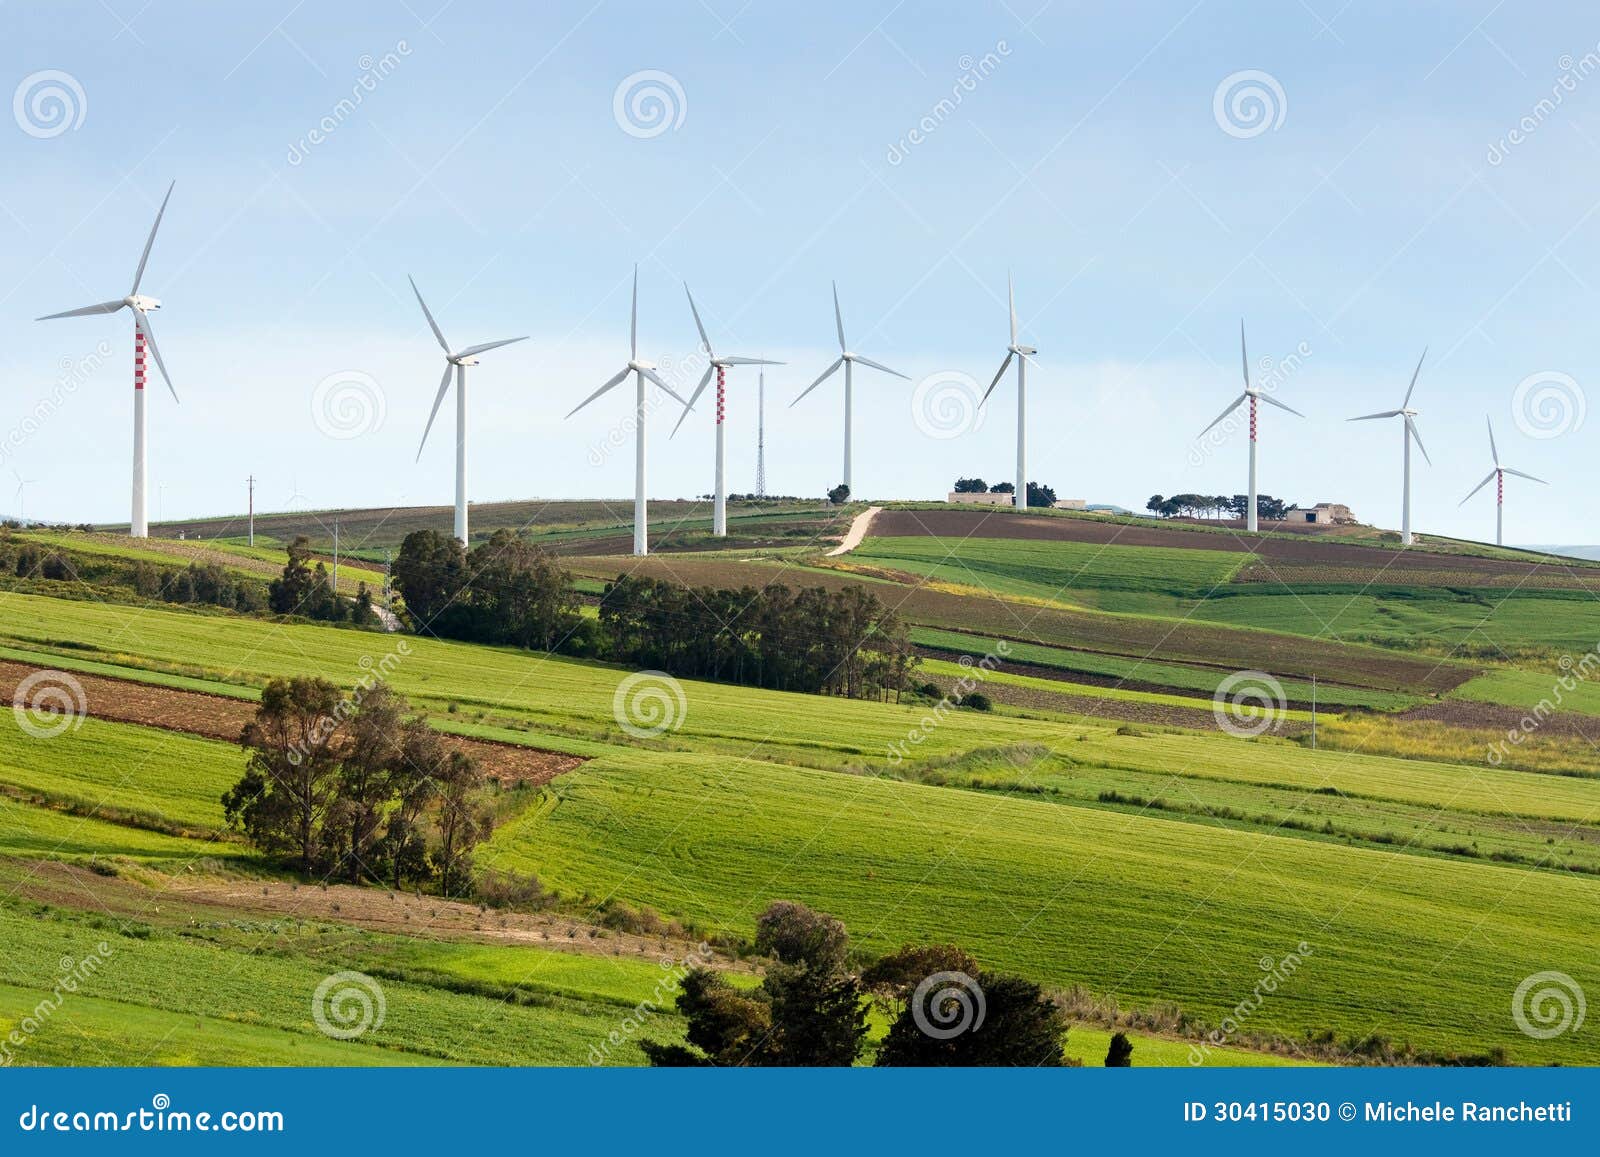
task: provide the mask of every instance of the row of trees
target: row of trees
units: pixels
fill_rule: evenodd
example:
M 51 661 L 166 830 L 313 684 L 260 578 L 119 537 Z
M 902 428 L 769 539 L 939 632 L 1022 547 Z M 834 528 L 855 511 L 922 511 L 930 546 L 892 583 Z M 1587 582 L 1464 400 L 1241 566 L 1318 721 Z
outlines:
M 832 592 L 820 587 L 796 590 L 780 585 L 734 589 L 694 588 L 640 576 L 625 576 L 608 585 L 598 612 L 605 654 L 620 662 L 680 675 L 783 690 L 834 694 L 860 698 L 902 691 L 917 660 L 911 651 L 906 625 L 863 586 L 854 585 Z
M 492 829 L 482 772 L 469 756 L 446 747 L 439 734 L 387 685 L 377 680 L 347 696 L 333 684 L 320 678 L 297 677 L 269 681 L 256 714 L 244 729 L 240 741 L 248 756 L 245 773 L 222 798 L 226 819 L 265 852 L 292 860 L 302 872 L 387 881 L 397 889 L 407 881 L 436 880 L 448 896 L 469 886 L 472 850 Z
M 408 623 L 416 632 L 469 641 L 513 645 L 546 651 L 586 649 L 587 636 L 579 633 L 578 601 L 569 574 L 546 553 L 503 528 L 468 552 L 456 538 L 427 529 L 407 534 L 393 563 L 393 583 L 404 599 Z
M 879 1066 L 1063 1066 L 1068 1023 L 1064 1012 L 1036 985 L 1022 978 L 983 970 L 969 954 L 952 945 L 906 947 L 858 974 L 849 969 L 849 936 L 841 921 L 792 902 L 777 902 L 757 919 L 756 950 L 772 960 L 758 989 L 738 989 L 710 969 L 696 968 L 685 977 L 675 1005 L 687 1020 L 686 1045 L 640 1042 L 653 1066 L 849 1066 L 865 1051 L 869 1008 L 875 1003 L 892 1021 L 875 1059 Z M 1105 1064 L 1122 1068 L 1131 1063 L 1131 1043 L 1118 1032 Z
M 354 601 L 339 597 L 325 563 L 319 559 L 314 562 L 309 538 L 300 534 L 287 548 L 288 560 L 279 578 L 272 580 L 268 587 L 268 605 L 274 614 L 300 616 L 320 621 L 351 622 L 359 626 L 368 626 L 377 619 L 370 591 L 363 582 Z
M 1156 493 L 1147 503 L 1146 509 L 1160 517 L 1227 518 L 1243 519 L 1247 517 L 1249 501 L 1247 494 L 1223 495 L 1181 494 L 1165 497 Z M 1257 494 L 1258 518 L 1265 521 L 1281 521 L 1293 504 L 1266 494 Z

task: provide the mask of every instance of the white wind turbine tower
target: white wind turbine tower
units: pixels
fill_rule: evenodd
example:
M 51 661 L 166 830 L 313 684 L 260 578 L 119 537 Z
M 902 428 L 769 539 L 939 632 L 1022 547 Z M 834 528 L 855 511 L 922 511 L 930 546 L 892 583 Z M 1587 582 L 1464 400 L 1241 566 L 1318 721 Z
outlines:
M 637 344 L 637 264 L 634 269 L 630 329 L 630 359 L 622 369 L 565 416 L 569 418 L 593 401 L 623 382 L 631 372 L 636 378 L 635 412 L 636 472 L 633 555 L 642 557 L 648 553 L 647 528 L 646 472 L 647 462 L 646 419 L 647 415 L 645 385 L 647 379 L 683 405 L 689 404 L 657 374 L 653 364 L 639 360 Z
M 1494 468 L 1457 506 L 1462 506 L 1492 480 L 1497 481 L 1496 530 L 1496 545 L 1503 545 L 1503 522 L 1504 476 L 1509 474 L 1542 484 L 1549 484 L 1544 480 L 1509 467 L 1502 466 L 1499 460 L 1491 423 L 1486 415 L 1486 422 Z
M 1014 292 L 1011 276 L 1008 271 L 1008 303 L 1010 322 L 1010 339 L 1007 355 L 980 402 L 980 408 L 999 383 L 1014 358 L 1017 363 L 1017 447 L 1014 504 L 1017 509 L 1027 512 L 1026 465 L 1026 366 L 1028 357 L 1036 355 L 1036 347 L 1018 345 L 1018 326 L 1014 303 Z
M 12 473 L 17 482 L 17 486 L 14 497 L 18 505 L 17 515 L 18 519 L 23 525 L 27 525 L 26 510 L 26 489 L 27 485 L 34 483 L 38 480 L 24 478 L 13 468 Z
M 849 351 L 845 336 L 836 283 L 833 288 L 837 335 L 841 351 L 841 355 L 790 404 L 791 408 L 840 368 L 844 366 L 844 427 L 843 482 L 851 497 L 855 497 L 852 481 L 853 365 L 858 363 L 909 381 L 908 376 L 861 355 Z
M 148 537 L 146 485 L 147 481 L 145 375 L 145 349 L 147 345 L 176 403 L 178 399 L 155 341 L 148 314 L 160 308 L 160 300 L 138 293 L 154 238 L 176 182 L 172 182 L 166 193 L 145 245 L 128 295 L 123 298 L 53 314 L 37 319 L 42 320 L 115 313 L 124 308 L 131 309 L 135 325 L 134 390 L 134 428 L 133 445 L 131 537 Z
M 785 363 L 765 359 L 736 356 L 716 357 L 686 282 L 685 291 L 709 364 L 672 432 L 674 437 L 715 372 L 717 383 L 716 427 L 715 438 L 715 481 L 713 534 L 718 537 L 726 536 L 725 433 L 725 372 L 727 367 L 742 365 L 781 365 Z
M 1244 389 L 1200 435 L 1202 437 L 1231 414 L 1243 403 L 1249 402 L 1249 460 L 1246 532 L 1256 532 L 1258 528 L 1257 448 L 1258 444 L 1258 402 L 1264 401 L 1297 416 L 1305 416 L 1252 384 L 1246 347 L 1244 324 L 1241 319 L 1241 353 Z
M 1360 416 L 1348 420 L 1353 421 L 1403 417 L 1403 499 L 1401 544 L 1407 546 L 1412 545 L 1411 518 L 1411 442 L 1415 441 L 1425 460 L 1431 467 L 1431 460 L 1421 440 L 1414 421 L 1419 412 L 1408 407 L 1427 349 L 1425 348 L 1415 369 L 1400 409 Z
M 431 329 L 445 355 L 446 366 L 417 454 L 418 462 L 454 372 L 456 388 L 456 461 L 454 535 L 464 546 L 468 545 L 467 477 L 467 425 L 466 368 L 480 364 L 477 356 L 492 349 L 526 340 L 525 336 L 479 344 L 452 353 L 438 325 L 412 279 L 408 278 Z

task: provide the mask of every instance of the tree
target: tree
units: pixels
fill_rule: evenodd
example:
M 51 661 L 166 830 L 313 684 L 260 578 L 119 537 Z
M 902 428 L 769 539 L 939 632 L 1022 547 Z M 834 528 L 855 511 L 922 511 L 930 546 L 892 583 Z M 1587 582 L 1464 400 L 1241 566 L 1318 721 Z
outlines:
M 1032 507 L 1053 507 L 1057 499 L 1056 492 L 1049 486 L 1030 481 L 1027 485 L 1027 506 Z
M 301 870 L 309 873 L 321 860 L 323 821 L 336 800 L 344 742 L 335 720 L 341 705 L 341 691 L 331 683 L 319 678 L 272 679 L 263 690 L 257 714 L 244 728 L 240 743 L 250 753 L 244 778 L 222 797 L 227 820 L 244 831 L 258 846 L 269 851 L 292 851 L 297 855 Z
M 473 613 L 476 640 L 551 651 L 578 625 L 578 601 L 568 574 L 545 551 L 526 542 L 510 530 L 500 529 L 486 542 L 474 549 L 469 556 L 467 598 Z
M 454 638 L 453 629 L 464 616 L 465 609 L 456 605 L 466 581 L 466 554 L 459 540 L 432 530 L 420 530 L 409 533 L 402 543 L 392 567 L 393 584 L 403 598 L 406 618 L 414 631 Z
M 704 968 L 695 968 L 684 978 L 675 1005 L 687 1020 L 686 1047 L 641 1040 L 641 1047 L 654 1067 L 684 1067 L 714 1065 L 721 1067 L 750 1067 L 764 1064 L 770 1053 L 771 1027 L 770 1004 L 758 995 L 734 989 L 721 975 Z
M 960 478 L 956 480 L 954 487 L 954 493 L 986 493 L 989 489 L 988 485 L 982 478 Z
M 1165 505 L 1165 498 L 1159 493 L 1151 496 L 1146 505 L 1147 510 L 1159 516 L 1161 515 Z
M 836 506 L 845 504 L 849 500 L 851 493 L 849 486 L 842 483 L 826 492 L 829 503 Z
M 364 581 L 359 584 L 357 595 L 352 608 L 351 621 L 358 626 L 368 626 L 374 622 L 377 617 L 374 609 L 372 595 L 367 585 Z
M 1015 485 L 1010 482 L 1001 482 L 994 485 L 990 488 L 990 493 L 996 493 L 1015 494 Z
M 475 761 L 458 751 L 450 751 L 437 770 L 438 827 L 440 836 L 439 851 L 439 875 L 442 889 L 447 896 L 464 887 L 470 875 L 471 849 L 491 832 L 492 819 L 483 797 L 483 777 Z
M 1131 1059 L 1133 1051 L 1133 1046 L 1124 1032 L 1118 1031 L 1112 1036 L 1104 1063 L 1104 1067 L 1131 1067 Z
M 885 1066 L 1062 1067 L 1068 1024 L 1064 1013 L 1033 982 L 1004 974 L 981 972 L 974 977 L 967 973 L 933 974 L 926 979 L 939 981 L 925 991 L 913 991 L 913 1000 L 894 1022 L 879 1049 L 876 1064 Z M 937 1035 L 930 1034 L 925 1025 L 937 1028 Z

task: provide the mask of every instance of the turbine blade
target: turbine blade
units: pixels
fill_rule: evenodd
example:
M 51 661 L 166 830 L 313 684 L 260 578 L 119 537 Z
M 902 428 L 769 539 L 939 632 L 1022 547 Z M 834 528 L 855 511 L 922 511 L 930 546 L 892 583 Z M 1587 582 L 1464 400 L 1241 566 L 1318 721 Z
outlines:
M 417 453 L 416 461 L 420 461 L 421 454 L 437 415 L 451 383 L 452 373 L 454 366 L 448 360 L 445 365 L 444 374 L 441 380 Z
M 1403 412 L 1399 410 L 1393 410 L 1364 415 L 1347 419 L 1347 421 L 1352 421 L 1378 419 L 1388 418 L 1399 415 Z
M 1245 386 L 1248 390 L 1249 384 L 1249 364 L 1246 350 L 1245 331 L 1244 321 L 1241 318 L 1241 357 L 1243 376 Z
M 715 366 L 708 366 L 668 438 L 674 437 L 707 386 L 715 369 Z
M 1011 273 L 1008 269 L 1008 306 L 1009 312 L 1011 345 L 1016 346 L 1018 339 L 1018 327 L 1014 301 L 1014 286 Z
M 821 374 L 798 396 L 790 403 L 791 407 L 796 404 L 825 380 L 840 368 L 844 361 L 843 356 L 837 359 Z
M 702 344 L 708 355 L 713 356 L 711 344 L 686 281 L 684 286 L 686 294 Z
M 511 344 L 527 340 L 526 336 L 479 344 L 467 348 L 452 356 L 461 358 L 472 356 Z
M 1491 446 L 1491 453 L 1496 466 L 1499 466 L 1498 454 L 1490 418 L 1486 414 L 1486 425 Z
M 631 312 L 630 317 L 630 360 L 637 361 L 637 277 L 638 267 L 635 263 L 633 275 Z
M 1495 479 L 1498 470 L 1491 470 L 1480 483 L 1471 490 L 1461 501 L 1458 506 L 1462 506 L 1486 486 L 1491 481 Z
M 641 369 L 640 371 L 646 379 L 650 381 L 680 403 L 687 407 L 689 403 L 672 389 L 670 385 L 653 370 L 649 369 Z
M 173 397 L 176 402 L 180 401 L 168 373 L 158 347 L 147 315 L 141 310 L 134 309 L 134 314 L 136 325 L 143 333 L 157 366 Z
M 842 319 L 842 312 L 840 308 L 836 281 L 832 285 L 836 319 L 836 327 L 841 353 L 846 352 L 847 346 Z
M 446 340 L 420 293 L 413 278 L 408 275 L 411 285 L 433 333 L 441 348 L 448 355 L 450 351 Z
M 756 365 L 760 366 L 773 365 L 784 365 L 784 362 L 759 358 L 731 356 L 718 359 L 723 365 Z
M 1001 364 L 990 385 L 981 399 L 979 405 L 981 407 L 996 387 L 1006 372 L 1015 356 L 1014 352 L 1009 351 Z
M 40 321 L 72 317 L 114 313 L 123 308 L 127 304 L 122 300 L 104 302 L 44 316 L 36 319 Z
M 130 295 L 137 294 L 146 266 L 156 233 L 160 224 L 175 184 L 175 179 L 169 186 L 149 235 L 137 268 Z
M 1405 422 L 1406 428 L 1410 436 L 1416 443 L 1418 448 L 1422 453 L 1425 460 L 1430 467 L 1431 465 L 1431 458 L 1428 454 L 1415 424 L 1411 418 L 1407 417 Z
M 1416 384 L 1417 378 L 1424 360 L 1427 352 L 1426 346 L 1415 369 L 1402 405 L 1401 409 L 1407 408 Z
M 1260 400 L 1275 406 L 1297 416 L 1305 417 L 1305 415 L 1299 411 L 1278 400 L 1274 397 L 1268 394 L 1258 393 L 1257 396 Z
M 1230 402 L 1227 406 L 1197 437 L 1202 437 L 1231 414 L 1248 398 L 1248 394 L 1242 393 Z
M 864 357 L 860 355 L 856 355 L 854 360 L 858 363 L 909 381 L 909 376 L 892 369 L 883 364 Z
M 1506 467 L 1501 468 L 1504 473 L 1514 475 L 1521 478 L 1547 485 L 1550 484 L 1545 480 L 1515 469 Z
M 574 414 L 602 395 L 622 382 L 631 371 L 631 367 L 625 367 L 570 411 L 565 417 L 569 418 Z

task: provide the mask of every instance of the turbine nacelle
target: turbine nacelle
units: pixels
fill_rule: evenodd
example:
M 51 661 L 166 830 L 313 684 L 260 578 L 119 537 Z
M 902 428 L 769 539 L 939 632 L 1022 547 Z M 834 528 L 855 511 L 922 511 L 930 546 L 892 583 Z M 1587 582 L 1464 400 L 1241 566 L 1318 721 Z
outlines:
M 151 312 L 161 309 L 161 300 L 138 294 L 131 294 L 123 299 L 124 305 L 140 312 Z
M 635 359 L 631 359 L 627 364 L 629 370 L 644 373 L 646 373 L 657 370 L 657 365 L 651 362 Z

